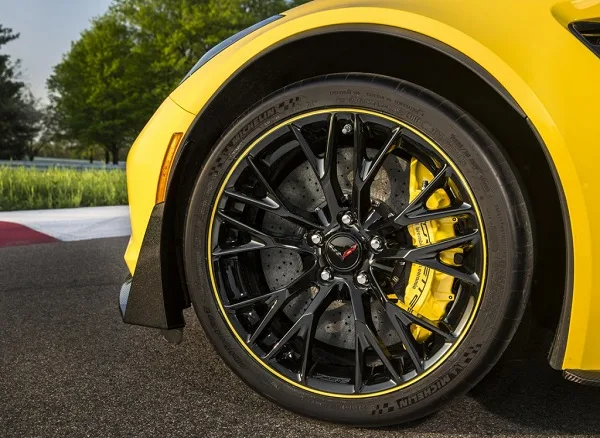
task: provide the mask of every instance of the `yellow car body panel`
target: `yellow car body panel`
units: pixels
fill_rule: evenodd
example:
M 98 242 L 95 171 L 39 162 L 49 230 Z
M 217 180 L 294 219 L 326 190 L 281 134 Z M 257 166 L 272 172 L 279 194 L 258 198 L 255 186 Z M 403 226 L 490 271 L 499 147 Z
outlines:
M 165 153 L 174 132 L 185 133 L 194 120 L 194 115 L 182 109 L 172 99 L 167 98 L 160 107 L 138 137 L 131 149 L 127 161 L 127 180 L 132 230 L 132 235 L 125 255 L 125 259 L 130 272 L 134 274 L 143 240 L 151 213 L 156 201 L 157 188 Z
M 594 227 L 591 220 L 600 216 L 600 179 L 596 178 L 600 132 L 597 105 L 600 100 L 600 59 L 566 28 L 573 21 L 600 17 L 600 0 L 575 0 L 558 2 L 553 0 L 503 0 L 482 2 L 478 0 L 318 0 L 286 13 L 283 18 L 256 31 L 221 52 L 178 87 L 161 107 L 137 140 L 128 159 L 128 179 L 131 204 L 133 235 L 125 258 L 133 274 L 147 224 L 154 205 L 160 170 L 171 135 L 175 132 L 185 132 L 193 122 L 194 115 L 200 113 L 227 80 L 255 57 L 282 41 L 309 31 L 334 25 L 353 24 L 372 24 L 409 30 L 446 43 L 480 65 L 504 87 L 532 122 L 546 146 L 557 171 L 567 202 L 573 241 L 574 267 L 574 287 L 568 340 L 563 365 L 563 369 L 600 370 L 600 282 L 600 275 L 593 268 L 600 265 L 600 227 Z

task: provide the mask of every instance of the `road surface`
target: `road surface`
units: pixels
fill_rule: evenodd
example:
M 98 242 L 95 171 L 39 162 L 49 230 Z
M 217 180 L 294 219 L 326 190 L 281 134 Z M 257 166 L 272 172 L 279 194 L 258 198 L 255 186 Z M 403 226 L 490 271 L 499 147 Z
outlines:
M 123 436 L 272 437 L 370 437 L 495 435 L 500 436 L 550 436 L 600 433 L 600 389 L 580 386 L 564 381 L 559 373 L 550 369 L 545 360 L 549 335 L 539 328 L 520 330 L 519 339 L 529 336 L 536 347 L 525 351 L 515 346 L 485 380 L 471 393 L 453 402 L 442 412 L 410 425 L 380 430 L 354 429 L 313 421 L 282 410 L 249 390 L 224 365 L 211 348 L 191 311 L 186 312 L 188 323 L 183 344 L 176 346 L 167 344 L 156 331 L 121 324 L 117 307 L 117 291 L 126 273 L 122 259 L 126 237 L 82 242 L 59 243 L 0 249 L 0 425 L 0 437 L 68 436 L 119 437 Z

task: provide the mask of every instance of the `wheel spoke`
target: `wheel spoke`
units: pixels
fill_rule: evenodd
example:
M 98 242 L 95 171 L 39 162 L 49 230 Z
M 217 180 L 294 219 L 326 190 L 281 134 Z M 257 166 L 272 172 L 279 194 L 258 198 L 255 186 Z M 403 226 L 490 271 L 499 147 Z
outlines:
M 389 221 L 383 221 L 383 217 L 379 211 L 375 208 L 370 211 L 367 216 L 363 224 L 363 228 L 366 230 L 379 229 L 379 225 Z
M 368 161 L 366 151 L 366 145 L 364 137 L 364 125 L 359 115 L 354 113 L 353 118 L 354 145 L 353 156 L 353 175 L 352 208 L 356 215 L 359 223 L 362 224 L 364 221 L 370 205 L 370 185 L 364 183 L 365 178 L 368 170 L 367 167 Z
M 375 277 L 373 277 L 375 286 L 375 291 L 383 306 L 386 314 L 400 338 L 415 367 L 415 369 L 418 374 L 424 371 L 424 362 L 419 353 L 416 344 L 409 327 L 413 323 L 422 327 L 444 338 L 445 342 L 453 343 L 457 338 L 451 332 L 439 327 L 433 322 L 422 316 L 413 314 L 398 305 L 387 297 L 387 295 L 381 288 Z
M 403 309 L 389 299 L 386 294 L 381 288 L 378 282 L 374 276 L 375 291 L 383 306 L 387 316 L 398 335 L 408 354 L 415 367 L 417 374 L 419 374 L 424 371 L 424 362 L 417 349 L 415 341 L 409 328 L 408 327 L 407 318 L 404 314 Z
M 290 129 L 295 136 L 309 164 L 318 178 L 322 173 L 322 171 L 319 165 L 319 160 L 304 136 L 301 131 L 301 128 L 291 123 Z
M 315 326 L 318 322 L 320 310 L 322 305 L 329 296 L 332 291 L 338 286 L 336 282 L 322 286 L 313 299 L 304 313 L 282 337 L 277 342 L 272 348 L 264 357 L 265 360 L 270 360 L 276 357 L 281 351 L 284 346 L 292 339 L 297 336 L 303 339 L 305 343 L 310 342 L 309 338 L 313 336 Z
M 338 148 L 337 129 L 337 119 L 336 114 L 332 114 L 329 119 L 329 124 L 327 142 L 324 158 L 319 158 L 314 152 L 298 126 L 291 124 L 290 129 L 295 136 L 308 162 L 315 174 L 319 182 L 325 198 L 326 203 L 329 209 L 329 221 L 333 221 L 342 210 L 342 204 L 343 194 L 339 183 L 337 171 L 337 152 Z
M 450 238 L 433 244 L 414 248 L 387 249 L 377 256 L 376 259 L 394 259 L 419 264 L 449 275 L 471 284 L 479 284 L 480 280 L 477 274 L 468 272 L 462 266 L 453 266 L 442 263 L 439 259 L 440 253 L 446 250 L 461 247 L 465 245 L 474 245 L 479 242 L 480 234 L 478 230 L 467 235 Z
M 440 252 L 451 249 L 457 248 L 466 245 L 473 245 L 479 242 L 480 234 L 478 230 L 476 230 L 466 235 L 453 237 L 431 244 L 407 250 L 407 254 L 405 258 L 409 261 L 417 262 L 422 259 L 433 258 L 438 256 Z
M 450 166 L 445 165 L 433 179 L 419 194 L 399 215 L 394 218 L 394 223 L 401 226 L 406 226 L 419 223 L 446 218 L 454 216 L 467 215 L 475 216 L 475 212 L 473 208 L 470 204 L 463 202 L 455 202 L 455 205 L 448 207 L 433 210 L 427 208 L 427 202 L 434 193 L 440 189 L 444 188 L 448 182 L 455 174 Z
M 255 240 L 251 240 L 249 243 L 230 248 L 224 248 L 226 249 L 218 248 L 213 249 L 213 257 L 218 258 L 222 257 L 238 255 L 242 253 L 250 252 L 267 248 L 267 247 L 263 242 Z
M 318 321 L 318 317 L 313 317 L 310 323 L 311 324 L 307 324 L 303 338 L 304 342 L 304 347 L 302 357 L 302 362 L 300 370 L 298 379 L 301 383 L 305 383 L 308 376 L 309 370 L 309 365 L 312 359 L 312 348 Z
M 264 302 L 269 305 L 273 303 L 282 299 L 286 299 L 289 292 L 288 288 L 284 288 L 263 295 L 238 302 L 234 304 L 226 305 L 224 307 L 227 311 L 234 312 L 246 308 L 250 307 L 258 303 Z
M 296 207 L 289 203 L 284 201 L 270 184 L 255 162 L 251 157 L 247 157 L 246 161 L 267 192 L 267 196 L 262 199 L 257 199 L 233 189 L 229 189 L 225 190 L 225 195 L 244 203 L 264 210 L 281 217 L 289 220 L 303 227 L 321 229 L 323 228 L 316 218 L 308 212 Z
M 370 347 L 377 355 L 390 374 L 392 380 L 398 383 L 402 380 L 398 372 L 392 363 L 392 359 L 386 347 L 374 334 L 370 327 L 360 321 L 355 325 L 355 329 L 357 332 L 357 339 L 362 351 L 361 355 L 364 359 L 364 350 Z M 360 364 L 361 367 L 365 365 Z
M 467 203 L 462 202 L 457 205 L 433 210 L 428 210 L 426 207 L 414 210 L 409 213 L 404 214 L 395 218 L 394 222 L 399 225 L 406 226 L 429 221 L 442 219 L 456 216 L 469 215 L 474 216 L 475 212 L 472 206 Z
M 422 259 L 415 263 L 417 263 L 430 268 L 436 271 L 441 272 L 448 275 L 458 279 L 469 284 L 476 285 L 480 285 L 480 280 L 479 276 L 475 273 L 468 272 L 467 270 L 460 266 L 454 267 L 441 262 L 437 259 Z
M 434 333 L 444 338 L 446 342 L 453 343 L 457 338 L 450 332 L 438 326 L 433 322 L 421 315 L 417 315 L 409 312 L 410 311 L 404 309 L 393 303 L 389 302 L 389 306 L 386 306 L 386 312 L 393 315 L 406 326 L 413 323 L 422 327 L 433 333 Z
M 247 233 L 251 235 L 252 239 L 250 243 L 244 244 L 230 248 L 217 248 L 213 250 L 213 256 L 218 257 L 233 255 L 263 249 L 282 248 L 296 251 L 302 253 L 314 254 L 314 249 L 310 246 L 301 238 L 288 238 L 271 236 L 226 214 L 222 211 L 219 211 L 218 216 L 221 220 L 233 226 L 239 230 Z
M 371 268 L 375 268 L 389 273 L 393 273 L 395 269 L 392 267 L 381 263 L 373 262 L 370 264 Z
M 329 209 L 330 217 L 332 221 L 339 215 L 342 210 L 342 204 L 343 194 L 339 182 L 337 168 L 338 144 L 337 118 L 336 114 L 331 114 L 329 121 L 329 127 L 326 150 L 325 153 L 322 174 L 317 174 Z
M 358 335 L 355 335 L 355 364 L 354 387 L 354 393 L 360 393 L 362 390 L 365 371 L 365 351 L 368 347 L 368 343 L 366 346 Z
M 386 314 L 392 325 L 399 336 L 414 366 L 418 375 L 424 371 L 424 362 L 419 353 L 413 336 L 409 328 L 402 323 L 398 316 L 398 314 L 395 309 L 399 309 L 399 306 L 389 302 L 385 306 Z
M 247 339 L 247 343 L 252 346 L 256 343 L 257 340 L 272 320 L 275 315 L 283 307 L 285 303 L 289 301 L 291 294 L 288 289 L 284 289 L 267 294 L 268 298 L 264 300 L 267 305 L 270 306 L 268 311 L 264 318 L 261 321 L 258 326 Z
M 397 146 L 397 141 L 401 136 L 402 130 L 399 126 L 393 130 L 389 140 L 373 159 L 368 159 L 366 151 L 366 143 L 364 137 L 364 125 L 359 116 L 355 114 L 354 119 L 354 158 L 353 209 L 356 213 L 359 221 L 361 224 L 366 221 L 371 199 L 370 194 L 371 185 L 384 163 L 387 157 Z
M 248 205 L 252 206 L 268 211 L 276 211 L 280 207 L 278 203 L 271 198 L 265 197 L 267 198 L 259 199 L 255 198 L 238 191 L 232 188 L 233 189 L 226 189 L 224 192 L 225 195 L 229 197 L 244 203 Z
M 378 152 L 376 157 L 368 162 L 368 169 L 364 178 L 363 184 L 371 184 L 379 171 L 383 165 L 385 161 L 388 156 L 397 146 L 396 142 L 401 136 L 402 129 L 399 127 L 392 130 L 392 135 L 385 146 Z
M 363 294 L 361 290 L 355 287 L 352 282 L 347 281 L 346 284 L 350 292 L 350 296 L 352 305 L 355 324 L 355 346 L 356 350 L 355 355 L 355 392 L 359 392 L 363 382 L 364 370 L 365 363 L 364 362 L 366 350 L 370 348 L 376 353 L 390 374 L 392 379 L 396 382 L 402 381 L 400 375 L 392 363 L 392 359 L 384 344 L 377 338 L 368 323 L 363 300 Z
M 264 302 L 269 308 L 268 312 L 247 340 L 247 343 L 253 346 L 278 311 L 288 303 L 290 299 L 306 289 L 316 280 L 316 274 L 318 265 L 315 262 L 310 268 L 303 273 L 289 285 L 285 288 L 277 290 L 261 296 L 239 302 L 232 305 L 224 306 L 227 311 L 235 313 L 238 310 L 249 307 L 261 302 Z

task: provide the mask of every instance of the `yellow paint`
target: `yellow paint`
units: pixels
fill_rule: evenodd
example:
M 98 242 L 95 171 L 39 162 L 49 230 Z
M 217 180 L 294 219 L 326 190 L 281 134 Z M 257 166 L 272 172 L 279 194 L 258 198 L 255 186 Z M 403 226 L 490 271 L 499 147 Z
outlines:
M 213 293 L 218 304 L 222 315 L 226 321 L 232 333 L 241 345 L 261 366 L 288 383 L 310 392 L 326 396 L 338 398 L 367 398 L 382 395 L 400 390 L 417 382 L 428 375 L 440 366 L 452 353 L 459 345 L 471 326 L 479 308 L 485 286 L 486 268 L 482 274 L 481 289 L 473 311 L 462 333 L 448 351 L 433 365 L 422 374 L 403 384 L 385 391 L 370 394 L 354 395 L 344 395 L 320 391 L 302 385 L 288 378 L 266 364 L 254 353 L 236 331 L 225 309 L 218 293 L 213 267 L 211 245 L 207 245 L 207 264 L 209 268 L 209 275 L 212 286 Z M 482 243 L 484 256 L 483 265 L 486 263 L 487 245 L 482 218 L 474 196 L 462 174 L 455 166 L 447 155 L 433 142 L 411 126 L 387 116 L 362 109 L 338 108 L 315 111 L 292 118 L 273 128 L 256 140 L 240 155 L 227 174 L 217 194 L 211 215 L 207 242 L 212 242 L 213 225 L 217 212 L 219 203 L 228 182 L 237 167 L 257 144 L 284 125 L 289 124 L 308 116 L 334 112 L 349 112 L 374 115 L 392 121 L 416 134 L 429 144 L 449 163 L 467 190 L 469 197 L 475 208 L 478 221 L 481 225 Z
M 125 256 L 129 270 L 133 275 L 136 265 L 148 222 L 155 204 L 162 166 L 174 132 L 186 132 L 193 120 L 194 115 L 184 110 L 168 98 L 161 106 L 140 134 L 129 153 L 127 160 L 127 172 L 128 192 L 132 229 L 132 235 Z
M 139 138 L 128 162 L 132 215 L 133 237 L 126 256 L 130 269 L 134 269 L 145 228 L 151 212 L 161 166 L 170 134 L 179 131 L 185 132 L 192 121 L 192 115 L 201 111 L 226 80 L 245 64 L 278 42 L 310 30 L 341 24 L 375 24 L 406 29 L 442 41 L 478 63 L 501 83 L 519 104 L 538 130 L 554 161 L 567 198 L 573 234 L 575 256 L 574 277 L 574 295 L 568 343 L 563 368 L 600 370 L 600 276 L 594 267 L 600 266 L 600 227 L 591 227 L 590 218 L 600 217 L 600 180 L 596 178 L 600 133 L 597 104 L 600 100 L 600 60 L 565 28 L 570 21 L 600 17 L 600 3 L 593 0 L 509 0 L 497 1 L 461 0 L 317 0 L 289 12 L 286 17 L 261 29 L 227 49 L 208 63 L 171 94 L 171 98 L 189 114 L 167 101 L 145 131 L 154 133 L 157 137 L 146 134 Z M 166 107 L 172 108 L 174 116 L 165 115 Z

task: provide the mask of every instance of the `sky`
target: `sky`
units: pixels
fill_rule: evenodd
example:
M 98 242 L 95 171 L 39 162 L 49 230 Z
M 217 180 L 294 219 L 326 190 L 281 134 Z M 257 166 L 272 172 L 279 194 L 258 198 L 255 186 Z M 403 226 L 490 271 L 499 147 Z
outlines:
M 102 14 L 107 10 L 111 0 L 0 0 L 0 23 L 5 27 L 11 28 L 21 34 L 19 39 L 11 42 L 1 48 L 3 52 L 21 60 L 22 64 L 22 78 L 30 87 L 36 98 L 46 101 L 47 93 L 45 84 L 52 71 L 53 66 L 59 63 L 64 53 L 68 51 L 72 41 L 76 40 L 84 29 L 89 27 L 91 19 Z

